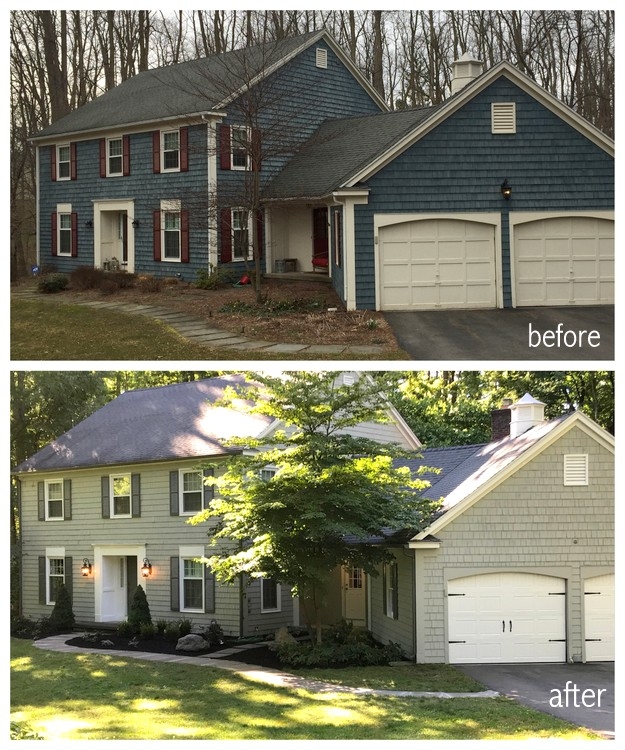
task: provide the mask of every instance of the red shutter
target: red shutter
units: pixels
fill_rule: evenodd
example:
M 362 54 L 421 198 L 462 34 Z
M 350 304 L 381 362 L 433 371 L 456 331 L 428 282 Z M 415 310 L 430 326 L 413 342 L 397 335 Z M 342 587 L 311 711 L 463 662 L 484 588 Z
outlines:
M 78 257 L 78 214 L 75 212 L 71 212 L 71 257 Z
M 229 263 L 232 259 L 231 211 L 230 209 L 225 208 L 220 210 L 220 261 L 223 263 Z
M 161 261 L 161 210 L 154 210 L 153 215 L 153 256 L 155 261 Z
M 190 261 L 189 246 L 189 210 L 181 210 L 180 214 L 181 218 L 181 262 L 187 263 Z
M 77 147 L 75 142 L 70 143 L 70 176 L 71 180 L 77 180 Z
M 57 149 L 56 145 L 51 145 L 49 148 L 50 155 L 51 177 L 51 181 L 55 182 L 57 179 L 57 172 L 56 168 L 57 164 Z
M 231 170 L 231 141 L 230 126 L 226 125 L 220 125 L 219 135 L 220 165 L 221 169 L 227 170 Z
M 130 137 L 127 135 L 123 135 L 123 176 L 130 176 Z
M 99 145 L 99 154 L 100 176 L 101 178 L 105 178 L 107 175 L 106 163 L 107 157 L 107 149 L 106 138 L 101 138 Z
M 188 146 L 188 127 L 181 127 L 179 131 L 180 162 L 180 171 L 185 173 L 189 169 Z
M 152 148 L 153 152 L 153 173 L 160 173 L 161 169 L 160 164 L 160 131 L 154 131 L 153 134 L 153 144 Z
M 51 215 L 51 256 L 57 256 L 57 239 L 58 241 L 57 232 L 57 213 L 53 212 Z
M 255 127 L 252 131 L 252 152 L 251 165 L 252 171 L 260 171 L 262 159 L 261 144 L 261 130 Z

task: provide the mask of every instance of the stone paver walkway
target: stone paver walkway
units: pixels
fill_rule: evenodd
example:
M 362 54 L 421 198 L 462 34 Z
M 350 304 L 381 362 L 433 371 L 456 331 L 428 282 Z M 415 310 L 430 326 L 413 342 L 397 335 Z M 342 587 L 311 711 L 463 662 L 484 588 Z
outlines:
M 239 335 L 211 326 L 201 318 L 172 310 L 162 306 L 101 300 L 89 301 L 59 299 L 53 295 L 44 295 L 32 290 L 16 290 L 11 293 L 22 299 L 43 300 L 68 304 L 78 304 L 97 309 L 103 309 L 147 316 L 162 322 L 172 328 L 189 341 L 213 348 L 217 347 L 245 352 L 256 351 L 273 354 L 294 354 L 301 353 L 306 355 L 329 356 L 341 355 L 346 359 L 362 357 L 375 357 L 385 352 L 385 347 L 374 345 L 351 345 L 295 343 L 280 343 L 258 340 Z
M 34 641 L 34 646 L 41 649 L 69 653 L 102 653 L 124 658 L 142 659 L 147 661 L 186 664 L 227 670 L 248 679 L 278 687 L 284 687 L 294 689 L 302 689 L 318 693 L 345 693 L 362 696 L 429 697 L 446 699 L 455 698 L 494 698 L 500 696 L 497 692 L 490 690 L 471 693 L 397 691 L 350 687 L 306 679 L 286 672 L 247 664 L 236 661 L 236 656 L 243 651 L 263 644 L 246 644 L 219 651 L 219 658 L 215 658 L 215 653 L 199 656 L 189 656 L 132 651 L 89 649 L 69 645 L 65 642 L 76 634 L 63 634 Z

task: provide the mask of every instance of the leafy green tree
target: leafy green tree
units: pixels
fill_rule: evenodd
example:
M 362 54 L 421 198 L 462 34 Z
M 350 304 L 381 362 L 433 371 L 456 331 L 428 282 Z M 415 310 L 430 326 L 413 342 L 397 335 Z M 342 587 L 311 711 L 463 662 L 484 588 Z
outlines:
M 232 443 L 247 450 L 229 458 L 224 474 L 213 480 L 218 492 L 209 509 L 192 518 L 192 523 L 214 520 L 209 533 L 215 552 L 206 562 L 221 581 L 233 582 L 242 574 L 270 577 L 293 588 L 293 592 L 310 602 L 309 625 L 321 640 L 320 610 L 330 575 L 338 565 L 361 567 L 372 576 L 389 554 L 377 542 L 387 529 L 418 528 L 436 505 L 417 497 L 425 482 L 411 477 L 408 469 L 393 468 L 393 458 L 406 454 L 401 448 L 350 435 L 350 429 L 363 422 L 387 422 L 389 404 L 386 394 L 392 386 L 391 378 L 361 376 L 346 385 L 336 373 L 290 372 L 281 377 L 253 374 L 258 386 L 244 393 L 254 404 L 252 411 L 273 417 L 283 426 L 271 437 L 260 440 L 239 439 Z

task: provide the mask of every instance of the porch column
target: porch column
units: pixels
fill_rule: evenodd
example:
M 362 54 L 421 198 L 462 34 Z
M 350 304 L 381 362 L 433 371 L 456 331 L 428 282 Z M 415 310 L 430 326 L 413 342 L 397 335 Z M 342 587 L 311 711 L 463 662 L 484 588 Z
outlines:
M 355 206 L 368 204 L 368 192 L 358 191 L 340 191 L 333 195 L 336 202 L 343 205 L 344 256 L 344 289 L 343 294 L 347 311 L 356 310 L 356 254 L 355 231 Z

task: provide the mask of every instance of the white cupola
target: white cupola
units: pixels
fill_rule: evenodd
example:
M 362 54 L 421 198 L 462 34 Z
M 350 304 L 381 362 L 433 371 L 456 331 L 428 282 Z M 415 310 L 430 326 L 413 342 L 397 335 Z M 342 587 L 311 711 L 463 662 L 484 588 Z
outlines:
M 461 57 L 452 64 L 452 70 L 451 91 L 452 95 L 459 91 L 476 78 L 483 73 L 483 63 L 472 57 L 467 51 Z
M 527 392 L 520 400 L 509 407 L 512 413 L 510 425 L 510 437 L 516 437 L 524 433 L 528 430 L 545 422 L 544 412 L 545 410 L 545 404 L 537 400 Z

